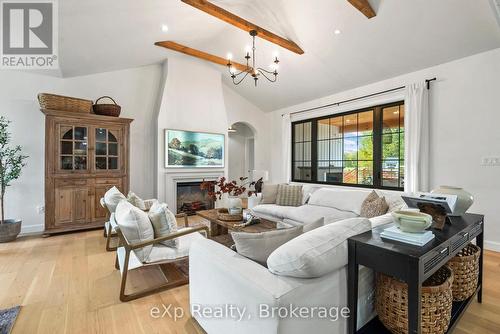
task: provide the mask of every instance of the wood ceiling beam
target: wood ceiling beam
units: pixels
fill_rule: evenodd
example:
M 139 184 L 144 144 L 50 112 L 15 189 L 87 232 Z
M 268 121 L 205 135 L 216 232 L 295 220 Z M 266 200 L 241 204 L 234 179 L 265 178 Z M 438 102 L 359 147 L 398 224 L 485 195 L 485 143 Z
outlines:
M 364 14 L 368 19 L 372 18 L 376 16 L 375 12 L 368 1 L 369 0 L 347 0 L 348 2 Z
M 258 33 L 257 36 L 291 51 L 298 54 L 303 54 L 304 52 L 296 43 L 275 34 L 248 21 L 228 11 L 205 0 L 181 0 L 181 1 L 223 21 L 248 32 L 255 29 Z
M 220 65 L 227 66 L 228 60 L 224 58 L 214 55 L 195 49 L 177 43 L 172 41 L 160 41 L 155 43 L 156 46 L 159 46 L 191 56 L 214 63 Z M 250 73 L 252 72 L 252 68 L 240 63 L 235 62 L 231 61 L 233 67 L 240 71 L 246 71 Z

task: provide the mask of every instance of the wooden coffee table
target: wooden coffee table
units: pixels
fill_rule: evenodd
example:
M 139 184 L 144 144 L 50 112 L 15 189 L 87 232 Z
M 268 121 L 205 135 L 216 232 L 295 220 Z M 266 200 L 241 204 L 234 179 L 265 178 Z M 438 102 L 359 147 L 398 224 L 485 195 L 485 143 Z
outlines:
M 256 233 L 276 230 L 277 228 L 276 222 L 260 218 L 260 223 L 244 227 L 240 227 L 234 226 L 242 223 L 244 221 L 224 221 L 219 219 L 217 215 L 217 209 L 207 210 L 197 211 L 196 214 L 201 217 L 204 218 L 210 222 L 210 238 L 230 248 L 234 243 L 228 231 L 235 231 L 252 233 Z

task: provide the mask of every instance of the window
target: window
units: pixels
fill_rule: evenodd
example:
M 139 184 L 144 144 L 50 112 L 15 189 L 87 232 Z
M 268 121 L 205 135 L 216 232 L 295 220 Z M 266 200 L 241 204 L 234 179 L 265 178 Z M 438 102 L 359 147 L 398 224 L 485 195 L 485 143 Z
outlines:
M 404 102 L 399 102 L 351 112 L 294 122 L 292 126 L 292 181 L 394 189 L 402 189 L 404 185 Z
M 293 129 L 292 141 L 293 143 L 293 178 L 299 180 L 308 181 L 312 181 L 311 174 L 311 155 L 312 135 L 311 130 L 312 121 L 307 121 L 294 124 Z

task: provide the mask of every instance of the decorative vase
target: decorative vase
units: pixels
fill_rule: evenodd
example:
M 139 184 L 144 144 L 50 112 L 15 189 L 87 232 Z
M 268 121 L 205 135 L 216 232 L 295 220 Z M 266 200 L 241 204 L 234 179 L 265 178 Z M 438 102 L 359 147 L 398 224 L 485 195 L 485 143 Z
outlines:
M 21 220 L 7 219 L 1 224 L 0 225 L 0 243 L 2 243 L 12 241 L 16 239 L 21 230 Z
M 474 197 L 470 193 L 459 187 L 447 186 L 439 186 L 438 188 L 431 191 L 431 193 L 447 194 L 452 195 L 457 195 L 457 200 L 454 211 L 450 216 L 460 216 L 464 214 L 472 205 L 474 201 Z
M 234 196 L 229 196 L 227 200 L 227 208 L 230 214 L 238 214 L 242 213 L 242 202 L 241 198 Z

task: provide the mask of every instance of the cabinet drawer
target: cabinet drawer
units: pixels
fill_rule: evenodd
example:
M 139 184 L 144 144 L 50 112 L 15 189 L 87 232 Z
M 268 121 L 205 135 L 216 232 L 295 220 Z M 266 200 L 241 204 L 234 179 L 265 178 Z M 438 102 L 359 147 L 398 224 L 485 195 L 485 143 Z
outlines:
M 55 181 L 55 185 L 56 187 L 67 186 L 85 186 L 88 184 L 88 180 L 86 179 L 58 179 Z
M 450 244 L 451 249 L 451 253 L 453 253 L 456 251 L 461 249 L 466 246 L 469 241 L 469 233 L 467 232 L 463 232 L 451 239 Z
M 469 238 L 470 240 L 474 238 L 478 235 L 483 231 L 483 223 L 482 221 L 477 223 L 470 229 L 469 234 Z
M 432 252 L 423 259 L 424 273 L 424 274 L 430 271 L 434 268 L 441 266 L 441 264 L 450 254 L 450 248 L 451 247 L 447 246 Z
M 121 185 L 122 181 L 121 178 L 96 178 L 95 180 L 95 184 L 98 185 L 117 185 L 117 186 Z

